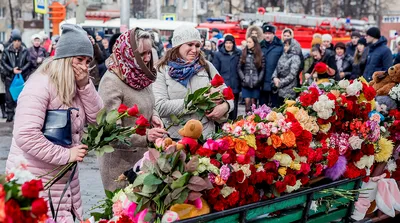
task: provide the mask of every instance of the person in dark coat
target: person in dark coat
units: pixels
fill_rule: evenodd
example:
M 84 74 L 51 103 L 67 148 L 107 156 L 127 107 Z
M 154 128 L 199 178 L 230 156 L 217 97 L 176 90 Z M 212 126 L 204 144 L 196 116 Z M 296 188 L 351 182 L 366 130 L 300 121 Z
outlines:
M 299 78 L 298 73 L 301 68 L 301 59 L 299 55 L 301 52 L 301 47 L 299 43 L 294 39 L 289 38 L 284 41 L 284 53 L 280 58 L 277 66 L 272 76 L 274 85 L 278 90 L 278 98 L 277 107 L 283 105 L 285 99 L 296 99 L 296 94 L 293 89 L 293 88 L 297 87 L 297 83 L 298 83 L 297 79 Z
M 356 49 L 358 44 L 358 40 L 361 38 L 361 34 L 357 31 L 353 31 L 351 34 L 351 42 L 348 43 L 346 49 L 346 54 L 352 56 L 350 57 L 354 57 Z
M 363 76 L 368 82 L 372 80 L 372 76 L 374 72 L 379 71 L 387 71 L 387 69 L 391 67 L 393 63 L 391 50 L 387 46 L 387 39 L 383 36 L 381 36 L 380 30 L 376 27 L 371 27 L 367 32 L 366 39 L 369 46 L 369 52 L 366 67 Z
M 18 29 L 13 29 L 11 32 L 11 33 L 10 37 L 8 41 L 4 43 L 4 47 L 7 48 L 11 45 L 13 44 L 14 36 L 15 36 L 18 38 L 16 39 L 21 38 L 21 31 Z M 24 44 L 22 41 L 22 46 L 26 48 L 25 42 Z
M 241 54 L 241 50 L 236 47 L 235 38 L 231 35 L 227 35 L 221 48 L 220 47 L 220 51 L 215 53 L 213 59 L 213 64 L 218 71 L 220 75 L 224 78 L 226 85 L 232 88 L 235 97 L 234 102 L 234 109 L 229 115 L 229 120 L 234 120 L 237 118 L 238 108 L 239 95 L 241 91 L 240 80 L 239 78 L 237 66 L 239 62 Z
M 338 42 L 335 46 L 335 59 L 337 68 L 336 79 L 337 80 L 341 80 L 345 78 L 346 76 L 347 80 L 351 75 L 352 66 L 353 62 L 353 57 L 346 53 L 346 47 L 344 43 L 342 42 Z
M 261 47 L 264 57 L 266 65 L 265 66 L 265 71 L 264 82 L 262 86 L 262 89 L 260 93 L 260 105 L 264 104 L 270 106 L 275 106 L 277 100 L 277 96 L 272 94 L 272 76 L 277 66 L 279 59 L 283 53 L 283 43 L 279 38 L 275 36 L 276 28 L 273 26 L 268 24 L 264 24 L 262 28 L 264 33 L 264 39 L 261 43 Z
M 324 46 L 317 44 L 312 47 L 311 51 L 311 55 L 312 55 L 314 59 L 313 63 L 307 72 L 306 71 L 305 77 L 308 83 L 310 84 L 312 82 L 316 80 L 317 84 L 328 83 L 330 82 L 329 79 L 334 79 L 337 72 L 337 68 L 335 58 L 335 54 L 331 51 L 327 49 L 326 50 Z M 319 62 L 325 63 L 327 67 L 325 71 L 320 73 L 316 70 L 315 71 L 316 64 L 320 63 Z
M 29 74 L 30 68 L 30 58 L 28 50 L 24 47 L 22 45 L 21 37 L 17 35 L 13 35 L 13 43 L 6 48 L 2 55 L 1 64 L 5 74 L 6 99 L 6 104 L 7 122 L 12 122 L 14 117 L 15 111 L 16 103 L 13 99 L 9 90 L 11 84 L 16 74 L 22 74 L 25 82 Z
M 263 81 L 265 69 L 265 60 L 262 53 L 260 44 L 256 36 L 250 36 L 247 40 L 247 44 L 245 49 L 243 50 L 239 65 L 238 66 L 238 73 L 241 80 L 242 90 L 242 96 L 245 101 L 245 109 L 246 113 L 250 112 L 252 104 L 257 105 L 257 101 L 260 96 L 260 87 Z
M 45 59 L 45 58 L 49 56 L 48 53 L 44 47 L 41 47 L 42 39 L 42 37 L 38 34 L 36 34 L 32 36 L 32 42 L 33 46 L 28 49 L 30 57 L 31 69 L 31 73 L 33 73 L 42 63 Z
M 393 65 L 398 64 L 400 63 L 400 38 L 399 36 L 396 40 L 397 52 L 397 54 L 394 60 L 394 61 Z
M 352 66 L 352 72 L 350 77 L 348 78 L 351 80 L 357 79 L 359 77 L 363 75 L 365 68 L 368 55 L 369 51 L 369 48 L 367 47 L 367 43 L 365 38 L 361 38 L 358 40 L 358 44 L 355 52 L 353 65 Z

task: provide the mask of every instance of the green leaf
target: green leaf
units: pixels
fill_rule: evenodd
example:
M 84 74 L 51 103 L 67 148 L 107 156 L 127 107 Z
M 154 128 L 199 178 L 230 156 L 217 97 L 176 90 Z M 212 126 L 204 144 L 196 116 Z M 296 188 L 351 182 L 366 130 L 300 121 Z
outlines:
M 111 111 L 107 114 L 106 119 L 107 123 L 111 124 L 115 123 L 118 119 L 119 114 L 118 111 L 114 110 Z
M 105 143 L 106 142 L 110 142 L 116 139 L 116 136 L 119 134 L 115 133 L 111 134 L 113 135 L 104 138 Z
M 186 184 L 189 179 L 190 176 L 189 173 L 186 173 L 182 175 L 183 176 L 173 182 L 171 185 L 171 189 L 181 188 L 182 187 Z
M 96 156 L 100 157 L 104 155 L 104 151 L 100 149 L 94 151 Z
M 181 176 L 182 178 L 182 176 L 181 172 L 176 170 L 176 171 L 173 172 L 171 176 L 175 178 L 175 179 L 179 179 Z
M 143 184 L 144 180 L 150 173 L 147 173 L 143 174 L 139 174 L 135 180 L 133 184 L 133 187 L 135 187 L 139 186 Z
M 216 153 L 216 157 L 218 161 L 221 161 L 222 156 L 219 152 L 217 155 Z
M 188 189 L 183 190 L 180 194 L 180 196 L 176 199 L 174 203 L 177 204 L 182 204 L 187 200 L 189 193 L 190 190 Z
M 104 153 L 109 153 L 114 152 L 114 148 L 113 147 L 109 145 L 106 145 L 101 148 L 102 149 Z
M 162 157 L 161 156 L 158 160 L 157 158 L 157 163 L 161 171 L 165 173 L 170 173 L 172 168 L 171 167 L 169 163 L 166 161 L 168 160 Z
M 136 215 L 138 213 L 145 209 L 147 204 L 150 200 L 150 199 L 143 197 L 139 202 L 136 209 L 134 214 Z
M 180 187 L 182 188 L 178 188 L 173 191 L 172 190 L 171 196 L 173 200 L 174 200 L 178 199 L 182 191 L 186 189 L 186 187 Z
M 106 196 L 108 199 L 112 199 L 114 197 L 114 193 L 110 191 L 106 190 L 105 191 Z
M 142 192 L 145 193 L 146 193 L 150 194 L 156 192 L 158 185 L 144 185 L 142 189 Z
M 222 95 L 221 94 L 218 90 L 217 92 L 215 92 L 209 96 L 211 97 L 209 98 L 215 98 Z
M 199 160 L 197 156 L 193 156 L 190 161 L 186 164 L 185 169 L 187 172 L 191 173 L 196 171 L 199 164 Z
M 160 183 L 164 182 L 152 174 L 150 174 L 144 178 L 143 184 L 149 186 L 162 184 Z
M 90 215 L 94 217 L 95 221 L 99 221 L 100 219 L 104 219 L 104 213 L 95 212 L 91 212 Z
M 155 214 L 151 211 L 148 211 L 145 216 L 144 218 L 144 222 L 151 222 L 152 218 L 153 218 L 153 214 Z
M 197 107 L 202 110 L 205 111 L 209 109 L 209 107 L 208 103 L 201 103 L 200 105 L 199 103 Z
M 106 109 L 104 108 L 98 112 L 96 119 L 97 124 L 100 125 L 103 123 L 105 117 L 106 111 Z
M 95 144 L 99 144 L 100 141 L 103 134 L 103 127 L 101 127 L 100 130 L 97 135 L 95 139 Z

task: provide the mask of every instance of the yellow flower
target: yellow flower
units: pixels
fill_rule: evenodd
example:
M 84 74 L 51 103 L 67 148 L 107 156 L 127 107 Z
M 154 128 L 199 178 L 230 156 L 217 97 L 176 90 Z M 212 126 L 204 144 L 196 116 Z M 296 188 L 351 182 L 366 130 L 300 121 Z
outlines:
M 376 104 L 376 102 L 374 98 L 371 102 L 370 100 L 371 108 L 373 110 L 375 110 Z
M 294 170 L 300 170 L 301 168 L 301 164 L 293 162 L 292 161 L 290 168 Z
M 289 107 L 293 106 L 296 102 L 297 101 L 291 100 L 287 100 L 286 99 L 285 104 Z
M 285 167 L 281 167 L 278 169 L 278 173 L 283 177 L 285 177 L 287 173 L 287 168 Z
M 276 112 L 274 111 L 270 112 L 267 116 L 267 120 L 273 122 L 278 120 L 278 116 Z
M 325 133 L 326 133 L 330 130 L 331 126 L 331 123 L 327 123 L 329 124 L 320 125 L 320 130 Z
M 300 109 L 297 107 L 291 106 L 293 107 L 290 107 L 286 108 L 286 111 L 291 113 L 295 115 L 299 112 Z
M 369 83 L 365 80 L 366 79 L 362 76 L 358 78 L 361 82 L 367 84 L 369 87 Z
M 257 148 L 256 143 L 256 139 L 254 134 L 250 134 L 252 135 L 246 135 L 240 138 L 243 138 L 247 143 L 247 145 L 255 149 L 256 150 Z
M 375 161 L 380 162 L 384 162 L 388 161 L 388 160 L 392 154 L 394 146 L 392 141 L 385 138 L 380 138 L 378 145 L 379 152 L 375 154 Z

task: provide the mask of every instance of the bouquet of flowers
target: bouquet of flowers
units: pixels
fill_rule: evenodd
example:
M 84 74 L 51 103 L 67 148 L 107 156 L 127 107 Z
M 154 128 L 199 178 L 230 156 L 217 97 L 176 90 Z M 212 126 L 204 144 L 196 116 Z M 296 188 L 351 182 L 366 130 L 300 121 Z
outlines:
M 45 222 L 48 218 L 47 214 L 48 210 L 47 203 L 44 199 L 39 196 L 39 194 L 43 189 L 42 181 L 31 174 L 27 169 L 24 161 L 19 161 L 20 165 L 9 172 L 6 175 L 0 176 L 0 222 Z
M 197 90 L 191 94 L 187 94 L 184 100 L 184 110 L 180 114 L 176 115 L 171 115 L 172 124 L 165 129 L 167 130 L 174 125 L 182 124 L 180 119 L 184 116 L 193 113 L 197 113 L 200 117 L 204 117 L 206 113 L 212 110 L 217 105 L 216 101 L 220 101 L 230 100 L 234 99 L 234 95 L 232 89 L 229 87 L 222 89 L 220 88 L 224 83 L 224 79 L 218 74 L 216 74 L 208 86 L 201 88 Z
M 96 155 L 101 156 L 105 153 L 110 153 L 114 151 L 114 148 L 110 145 L 116 141 L 129 145 L 129 137 L 134 134 L 145 135 L 146 133 L 146 128 L 150 126 L 150 124 L 146 118 L 140 114 L 137 104 L 130 108 L 123 104 L 121 104 L 118 110 L 112 110 L 108 112 L 104 109 L 97 114 L 96 120 L 97 124 L 89 124 L 85 135 L 82 140 L 83 144 L 88 146 L 88 151 L 94 151 Z M 45 184 L 44 188 L 46 190 L 55 182 L 63 176 L 77 164 L 76 162 L 59 167 L 46 174 L 49 174 L 61 169 L 52 179 Z M 136 126 L 130 127 L 123 127 L 117 124 L 118 121 L 125 117 L 132 118 L 136 118 Z

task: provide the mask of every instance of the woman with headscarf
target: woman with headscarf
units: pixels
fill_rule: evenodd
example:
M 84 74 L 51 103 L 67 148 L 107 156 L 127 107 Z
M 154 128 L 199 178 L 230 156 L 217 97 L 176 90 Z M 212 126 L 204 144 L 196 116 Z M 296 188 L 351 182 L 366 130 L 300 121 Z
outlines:
M 100 165 L 100 170 L 103 183 L 105 189 L 111 191 L 127 186 L 124 182 L 116 182 L 115 179 L 125 171 L 131 168 L 136 162 L 142 158 L 147 149 L 147 142 L 153 142 L 167 133 L 163 128 L 163 124 L 155 108 L 155 99 L 153 95 L 152 84 L 156 79 L 156 72 L 153 66 L 152 51 L 152 42 L 150 33 L 139 29 L 133 29 L 126 31 L 119 36 L 115 43 L 112 54 L 106 61 L 107 71 L 100 82 L 99 93 L 104 102 L 104 105 L 107 110 L 117 109 L 122 103 L 129 107 L 137 105 L 141 114 L 151 123 L 153 129 L 147 129 L 146 136 L 133 135 L 130 140 L 131 146 L 122 145 L 117 145 L 114 152 L 110 153 L 98 158 Z M 134 126 L 136 119 L 132 118 L 123 118 L 121 125 L 125 127 L 128 126 Z M 133 48 L 136 44 L 137 49 Z
M 189 91 L 190 94 L 201 88 L 206 87 L 218 72 L 212 64 L 206 60 L 200 52 L 201 40 L 200 34 L 198 30 L 189 26 L 181 26 L 174 31 L 172 41 L 172 47 L 160 61 L 157 66 L 157 79 L 153 87 L 156 103 L 156 107 L 158 112 L 163 119 L 166 125 L 172 124 L 171 115 L 176 115 L 183 111 L 184 107 L 184 99 Z M 196 114 L 190 114 L 183 117 L 183 121 L 194 119 L 200 120 L 203 125 L 203 135 L 207 137 L 215 132 L 215 127 L 214 122 L 222 122 L 227 121 L 228 113 L 233 110 L 233 100 L 227 101 L 216 101 L 217 106 L 203 117 Z M 168 132 L 172 138 L 181 138 L 178 132 L 182 126 L 175 125 L 170 128 Z

